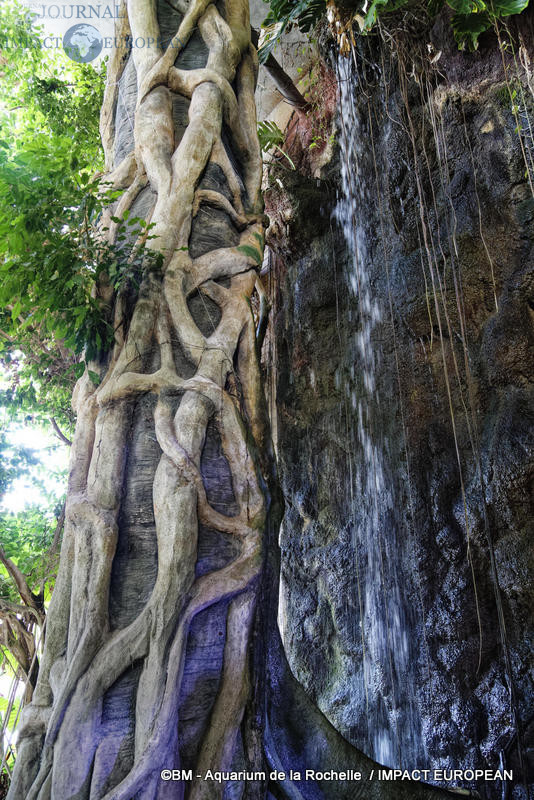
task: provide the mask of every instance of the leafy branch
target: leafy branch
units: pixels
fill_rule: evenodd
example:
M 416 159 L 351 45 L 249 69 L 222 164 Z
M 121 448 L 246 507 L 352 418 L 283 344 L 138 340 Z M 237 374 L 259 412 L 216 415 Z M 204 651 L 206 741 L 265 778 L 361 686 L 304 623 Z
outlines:
M 487 30 L 493 27 L 496 21 L 509 16 L 519 14 L 527 8 L 529 0 L 427 0 L 427 11 L 432 18 L 446 5 L 454 12 L 451 19 L 451 26 L 459 48 L 477 49 L 479 36 Z M 326 13 L 337 13 L 335 4 L 326 0 L 271 0 L 270 10 L 262 26 L 264 30 L 263 43 L 259 52 L 260 60 L 263 64 L 274 51 L 284 32 L 296 26 L 304 33 L 309 32 Z M 367 34 L 373 29 L 379 18 L 413 4 L 413 0 L 375 0 L 363 2 L 359 0 L 348 12 L 351 22 L 357 23 L 361 34 Z M 346 6 L 343 4 L 342 12 L 346 16 Z

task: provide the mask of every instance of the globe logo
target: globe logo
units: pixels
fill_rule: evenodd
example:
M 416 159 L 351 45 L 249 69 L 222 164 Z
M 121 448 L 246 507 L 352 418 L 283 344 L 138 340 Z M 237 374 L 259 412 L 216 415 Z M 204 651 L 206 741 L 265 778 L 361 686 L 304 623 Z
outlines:
M 63 38 L 63 48 L 70 59 L 79 63 L 87 63 L 97 58 L 101 51 L 103 46 L 103 40 L 99 31 L 93 26 L 86 24 L 77 24 L 68 29 Z

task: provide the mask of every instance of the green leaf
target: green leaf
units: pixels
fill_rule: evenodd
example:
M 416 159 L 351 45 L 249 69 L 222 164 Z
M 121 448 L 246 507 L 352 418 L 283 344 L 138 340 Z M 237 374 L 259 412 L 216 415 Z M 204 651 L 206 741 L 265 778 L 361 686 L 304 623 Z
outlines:
M 498 17 L 503 17 L 520 13 L 528 7 L 529 0 L 492 0 L 490 3 L 490 8 L 493 14 Z
M 14 323 L 18 318 L 20 314 L 22 308 L 22 304 L 20 300 L 17 300 L 17 301 L 14 305 L 11 315 L 11 318 Z
M 448 5 L 460 16 L 465 16 L 487 10 L 486 4 L 481 0 L 447 0 Z
M 363 31 L 368 32 L 374 25 L 379 15 L 395 11 L 407 4 L 408 0 L 373 0 L 365 15 L 363 23 Z
M 18 717 L 21 703 L 20 699 L 15 698 L 10 711 L 9 719 L 6 723 L 5 717 L 7 713 L 9 705 L 8 699 L 0 696 L 0 715 L 2 724 L 6 726 L 9 731 L 13 731 Z
M 261 151 L 267 152 L 276 146 L 281 146 L 284 142 L 284 134 L 276 124 L 274 121 L 263 121 L 258 124 L 258 135 Z
M 492 20 L 490 16 L 486 11 L 482 13 L 460 14 L 453 15 L 451 22 L 455 38 L 458 44 L 460 49 L 465 49 L 466 45 L 469 50 L 476 50 L 478 46 L 478 37 L 492 26 Z

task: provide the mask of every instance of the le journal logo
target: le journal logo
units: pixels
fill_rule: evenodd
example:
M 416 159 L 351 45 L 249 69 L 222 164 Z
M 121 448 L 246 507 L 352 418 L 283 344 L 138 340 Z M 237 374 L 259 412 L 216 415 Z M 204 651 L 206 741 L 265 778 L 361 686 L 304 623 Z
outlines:
M 32 10 L 37 19 L 68 19 L 79 20 L 102 19 L 118 19 L 124 16 L 119 6 L 115 5 L 79 5 L 75 4 L 65 5 L 48 4 L 32 5 Z

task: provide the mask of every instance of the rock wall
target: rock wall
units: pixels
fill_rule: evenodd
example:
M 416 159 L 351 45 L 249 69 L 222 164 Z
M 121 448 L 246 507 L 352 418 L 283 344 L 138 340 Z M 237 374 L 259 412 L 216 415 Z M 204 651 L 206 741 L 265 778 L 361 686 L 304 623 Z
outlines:
M 267 277 L 272 305 L 272 327 L 265 348 L 265 364 L 271 364 L 269 395 L 286 512 L 281 533 L 282 575 L 279 622 L 292 671 L 336 727 L 354 744 L 382 762 L 409 768 L 513 768 L 514 783 L 453 781 L 491 800 L 528 797 L 524 786 L 534 779 L 533 656 L 533 599 L 534 343 L 532 74 L 529 70 L 533 15 L 529 12 L 512 31 L 513 51 L 488 33 L 475 54 L 457 52 L 445 19 L 425 28 L 408 26 L 356 44 L 354 58 L 343 63 L 333 55 L 332 41 L 324 37 L 318 96 L 338 98 L 331 136 L 324 133 L 330 114 L 316 107 L 321 132 L 313 137 L 314 115 L 292 119 L 288 144 L 299 169 L 294 172 L 281 163 L 270 170 L 266 209 L 270 217 L 271 268 Z M 333 158 L 320 168 L 308 143 L 333 144 Z

